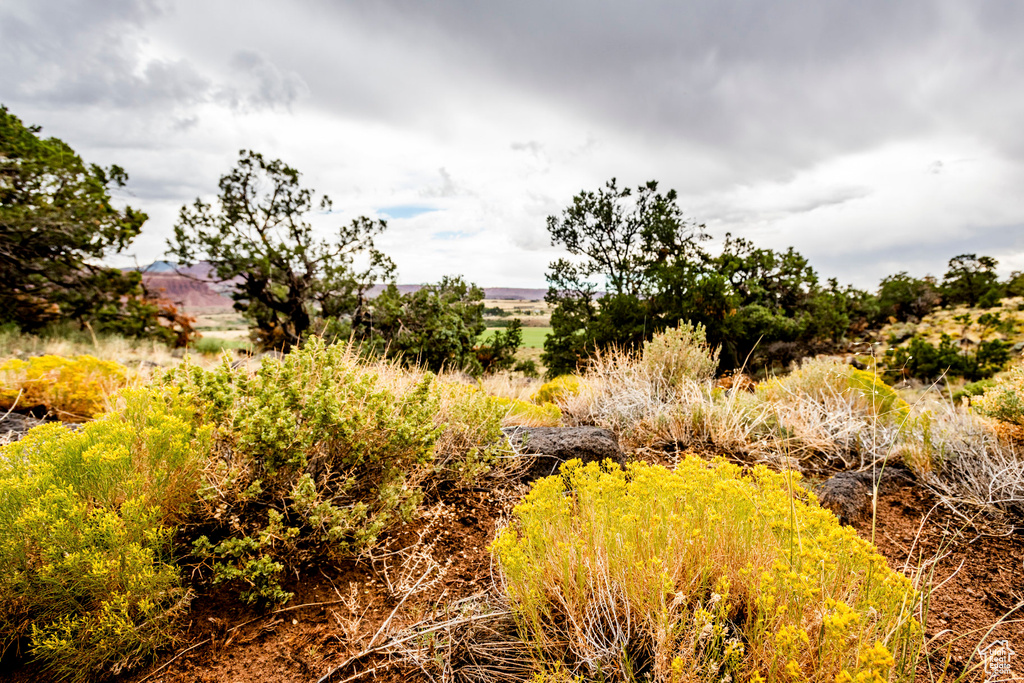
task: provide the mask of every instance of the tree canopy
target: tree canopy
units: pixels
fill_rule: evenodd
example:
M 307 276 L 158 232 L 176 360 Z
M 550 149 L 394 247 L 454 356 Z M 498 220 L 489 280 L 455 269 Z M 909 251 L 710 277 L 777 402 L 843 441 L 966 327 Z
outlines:
M 331 238 L 319 238 L 309 218 L 314 212 L 329 212 L 332 200 L 300 184 L 300 172 L 279 160 L 268 160 L 258 153 L 242 150 L 236 167 L 220 179 L 220 192 L 215 205 L 199 199 L 181 209 L 168 252 L 185 265 L 208 261 L 217 280 L 233 283 L 234 306 L 249 320 L 255 341 L 260 347 L 289 350 L 314 333 L 339 341 L 355 340 L 368 353 L 394 357 L 432 369 L 455 368 L 475 373 L 509 366 L 522 337 L 518 330 L 498 336 L 489 345 L 476 342 L 483 329 L 483 290 L 457 276 L 403 295 L 393 284 L 395 265 L 373 242 L 386 228 L 386 221 L 360 217 L 340 226 Z M 376 283 L 387 283 L 374 299 L 368 295 Z
M 947 272 L 944 276 L 942 285 L 945 303 L 955 305 L 960 304 L 971 306 L 991 307 L 997 304 L 1003 292 L 996 273 L 998 262 L 992 257 L 973 254 L 961 254 L 950 259 Z
M 659 330 L 683 320 L 705 325 L 709 343 L 722 347 L 721 361 L 727 367 L 739 366 L 756 348 L 765 362 L 784 361 L 817 345 L 839 340 L 853 325 L 865 325 L 873 313 L 871 296 L 833 281 L 822 284 L 806 259 L 792 248 L 782 252 L 761 248 L 746 240 L 727 235 L 721 253 L 713 256 L 704 249 L 705 227 L 684 219 L 674 190 L 661 194 L 653 180 L 632 191 L 619 189 L 614 179 L 596 192 L 580 192 L 560 217 L 547 218 L 552 245 L 564 247 L 573 258 L 556 260 L 549 268 L 547 301 L 555 306 L 552 316 L 553 333 L 548 337 L 542 357 L 552 375 L 569 372 L 598 349 L 612 345 L 634 349 Z M 606 291 L 599 296 L 597 280 L 603 278 Z
M 676 192 L 659 193 L 657 181 L 650 181 L 634 189 L 618 187 L 617 179 L 613 178 L 595 192 L 584 191 L 576 196 L 560 217 L 552 216 L 546 220 L 553 245 L 565 248 L 573 258 L 557 260 L 550 265 L 546 300 L 555 307 L 551 321 L 553 331 L 545 343 L 543 361 L 554 374 L 575 370 L 576 362 L 601 347 L 612 343 L 634 345 L 643 341 L 656 328 L 649 306 L 649 298 L 660 289 L 666 270 L 684 267 L 700 254 L 698 244 L 704 237 L 703 227 L 685 220 L 677 204 Z M 607 291 L 599 299 L 596 294 L 599 279 Z
M 28 126 L 0 104 L 0 276 L 5 284 L 0 290 L 0 322 L 14 323 L 24 331 L 35 331 L 57 321 L 78 323 L 133 336 L 157 336 L 173 342 L 188 324 L 171 305 L 147 295 L 137 272 L 125 272 L 102 265 L 101 259 L 124 250 L 139 233 L 148 216 L 128 206 L 117 208 L 110 197 L 110 189 L 124 186 L 129 177 L 121 167 L 86 164 L 69 145 L 56 137 L 42 138 L 39 126 Z M 190 330 L 184 330 L 186 340 Z
M 221 178 L 216 206 L 198 199 L 181 209 L 168 252 L 184 264 L 209 261 L 217 280 L 237 283 L 232 293 L 234 305 L 253 325 L 256 343 L 265 348 L 290 349 L 309 333 L 319 331 L 331 321 L 342 321 L 350 328 L 361 326 L 366 309 L 366 293 L 375 283 L 391 279 L 395 266 L 375 245 L 373 239 L 386 229 L 386 221 L 360 217 L 339 227 L 332 239 L 319 239 L 307 217 L 315 211 L 328 212 L 333 205 L 326 195 L 317 198 L 314 190 L 300 185 L 300 172 L 279 160 L 268 160 L 258 153 L 242 150 L 236 167 Z M 321 320 L 321 329 L 313 328 L 316 321 Z
M 922 318 L 941 303 L 942 299 L 938 285 L 933 277 L 927 276 L 921 279 L 912 277 L 905 270 L 881 279 L 878 291 L 879 322 L 884 322 L 891 318 L 898 321 L 906 321 L 910 318 Z

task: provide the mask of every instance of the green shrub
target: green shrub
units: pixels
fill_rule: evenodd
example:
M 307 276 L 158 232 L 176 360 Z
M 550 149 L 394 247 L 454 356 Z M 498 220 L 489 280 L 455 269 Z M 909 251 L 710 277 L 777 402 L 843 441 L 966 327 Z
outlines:
M 718 367 L 719 349 L 712 350 L 707 344 L 705 328 L 702 324 L 693 325 L 687 322 L 680 322 L 676 328 L 669 328 L 654 336 L 651 340 L 644 343 L 641 363 L 652 378 L 660 378 L 667 386 L 674 387 L 680 384 L 685 379 L 700 382 L 713 378 Z
M 19 638 L 28 637 L 29 650 L 59 677 L 82 681 L 101 673 L 116 673 L 132 666 L 174 640 L 174 619 L 186 608 L 189 597 L 169 556 L 173 524 L 187 513 L 199 485 L 200 472 L 209 442 L 209 429 L 194 429 L 191 411 L 171 392 L 130 388 L 117 399 L 117 409 L 74 432 L 54 423 L 32 429 L 22 440 L 0 448 L 0 648 L 5 649 Z
M 54 355 L 35 356 L 27 360 L 9 359 L 0 365 L 0 409 L 7 410 L 15 407 L 19 409 L 43 408 L 66 421 L 88 419 L 104 410 L 108 398 L 127 383 L 126 369 L 119 364 L 86 355 L 69 358 Z
M 213 337 L 201 337 L 191 344 L 189 348 L 198 353 L 212 355 L 220 354 L 225 351 L 232 351 L 238 349 L 252 349 L 252 343 L 247 340 L 229 340 Z
M 513 368 L 513 371 L 520 372 L 527 378 L 538 378 L 540 375 L 536 362 L 532 359 L 525 359 L 516 362 Z
M 960 405 L 965 399 L 969 400 L 982 395 L 988 389 L 996 386 L 996 380 L 988 377 L 988 379 L 967 383 L 959 390 L 953 393 L 952 398 L 953 405 Z
M 1003 377 L 995 381 L 992 386 L 986 388 L 983 394 L 974 404 L 979 412 L 1002 421 L 1019 425 L 1024 425 L 1024 365 L 1016 365 Z
M 909 377 L 929 381 L 935 381 L 944 374 L 955 377 L 963 377 L 969 381 L 978 381 L 988 378 L 1005 368 L 1010 359 L 1010 345 L 1000 340 L 981 341 L 973 352 L 963 349 L 949 334 L 942 334 L 938 347 L 916 335 L 906 347 L 901 346 L 890 349 L 886 352 L 887 378 L 894 381 L 900 378 Z
M 874 683 L 912 678 L 921 629 L 911 615 L 918 598 L 907 578 L 889 569 L 883 557 L 794 483 L 799 475 L 774 473 L 759 465 L 746 474 L 725 462 L 712 465 L 690 455 L 675 470 L 635 463 L 623 471 L 612 465 L 566 463 L 560 475 L 539 480 L 492 545 L 522 637 L 532 645 L 540 671 L 568 670 L 589 680 L 636 681 L 648 678 L 660 681 L 862 681 Z
M 254 377 L 226 362 L 211 372 L 184 363 L 165 378 L 200 407 L 201 417 L 216 425 L 218 450 L 225 456 L 211 462 L 202 494 L 205 504 L 201 535 L 194 543 L 194 553 L 210 565 L 214 583 L 232 584 L 247 602 L 281 602 L 290 596 L 279 587 L 279 575 L 302 558 L 317 554 L 340 556 L 371 546 L 389 525 L 412 516 L 422 499 L 422 480 L 440 474 L 464 481 L 485 470 L 500 441 L 500 407 L 472 387 L 463 392 L 437 385 L 432 375 L 407 372 L 393 364 L 366 365 L 345 345 L 326 346 L 314 337 L 280 361 L 267 359 Z
M 515 355 L 522 344 L 522 325 L 520 319 L 511 319 L 505 326 L 505 331 L 496 331 L 487 337 L 485 342 L 479 343 L 474 349 L 474 353 L 484 373 L 492 373 L 510 369 L 516 364 Z

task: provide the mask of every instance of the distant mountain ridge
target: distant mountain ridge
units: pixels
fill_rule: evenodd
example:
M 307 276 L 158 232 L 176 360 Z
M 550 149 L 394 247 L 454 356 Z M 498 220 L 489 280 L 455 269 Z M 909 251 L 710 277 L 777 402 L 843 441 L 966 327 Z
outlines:
M 526 301 L 543 299 L 547 292 L 547 289 L 494 287 L 483 287 L 485 299 L 506 300 L 522 300 Z M 417 284 L 400 284 L 396 286 L 400 292 L 404 294 L 415 292 L 427 285 Z M 368 297 L 373 298 L 380 294 L 386 285 L 375 285 L 368 290 Z
M 203 262 L 184 267 L 170 261 L 156 261 L 143 268 L 133 268 L 125 270 L 139 270 L 142 274 L 144 283 L 151 292 L 168 299 L 187 310 L 199 308 L 216 308 L 231 309 L 233 302 L 228 293 L 233 289 L 233 281 L 221 282 L 212 277 L 212 265 Z M 534 301 L 543 299 L 548 290 L 534 288 L 484 287 L 485 299 Z M 401 293 L 412 293 L 426 286 L 419 284 L 396 285 Z M 376 285 L 368 291 L 369 297 L 374 298 L 384 289 L 384 285 Z

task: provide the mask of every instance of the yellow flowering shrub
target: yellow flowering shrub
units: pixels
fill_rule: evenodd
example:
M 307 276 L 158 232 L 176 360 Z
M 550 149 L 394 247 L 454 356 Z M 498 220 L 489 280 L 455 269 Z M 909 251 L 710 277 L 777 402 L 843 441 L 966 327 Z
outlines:
M 710 464 L 690 455 L 674 470 L 634 462 L 624 470 L 612 465 L 565 463 L 560 475 L 539 480 L 513 514 L 513 521 L 491 545 L 522 636 L 533 646 L 539 671 L 563 666 L 575 674 L 628 682 L 649 674 L 653 681 L 785 681 L 802 680 L 832 683 L 845 671 L 857 680 L 903 680 L 911 678 L 921 629 L 912 615 L 919 597 L 906 577 L 891 570 L 878 552 L 816 503 L 814 496 L 797 485 L 799 474 L 778 474 L 760 466 L 747 472 L 726 462 Z
M 545 383 L 531 396 L 531 400 L 535 403 L 539 404 L 552 403 L 557 403 L 560 398 L 577 394 L 581 391 L 582 386 L 582 382 L 581 378 L 575 375 L 561 375 Z
M 503 422 L 507 425 L 538 426 L 560 426 L 562 415 L 560 408 L 554 403 L 544 403 L 540 405 L 516 399 L 501 397 L 494 397 L 494 403 L 507 411 Z
M 898 395 L 894 388 L 883 381 L 878 374 L 848 366 L 848 385 L 851 390 L 860 396 L 865 407 L 871 414 L 888 417 L 900 423 L 904 422 L 910 417 L 910 406 L 903 398 Z
M 54 672 L 56 678 L 80 681 L 125 670 L 174 640 L 174 619 L 186 608 L 189 596 L 169 555 L 173 523 L 183 517 L 196 495 L 202 462 L 210 441 L 210 430 L 192 427 L 192 412 L 171 392 L 131 388 L 114 400 L 118 408 L 75 432 L 55 423 L 34 428 L 20 441 L 0 447 L 0 652 L 20 638 L 26 638 L 30 653 Z
M 44 355 L 25 360 L 9 359 L 0 365 L 0 409 L 7 410 L 13 407 L 20 409 L 43 408 L 65 421 L 86 420 L 103 411 L 110 396 L 127 383 L 126 369 L 119 364 L 86 355 L 69 358 L 53 355 Z

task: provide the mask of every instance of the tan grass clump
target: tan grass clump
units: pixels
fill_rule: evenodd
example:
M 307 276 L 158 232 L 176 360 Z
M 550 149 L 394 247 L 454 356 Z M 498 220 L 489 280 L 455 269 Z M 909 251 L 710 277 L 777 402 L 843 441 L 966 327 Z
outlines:
M 903 462 L 945 498 L 1024 513 L 1024 465 L 1013 441 L 1001 437 L 990 422 L 946 401 L 924 408 L 909 405 L 874 373 L 857 370 L 835 359 L 811 359 L 784 377 L 766 379 L 750 393 L 737 386 L 725 391 L 709 383 L 685 379 L 669 386 L 635 355 L 615 350 L 595 356 L 583 379 L 588 390 L 563 400 L 561 406 L 565 423 L 599 425 L 616 431 L 626 449 L 650 448 L 671 451 L 715 449 L 751 461 L 770 463 L 779 468 L 865 468 L 882 463 Z
M 676 328 L 669 328 L 658 334 L 644 344 L 641 356 L 641 362 L 650 377 L 659 380 L 669 386 L 675 386 L 687 380 L 694 381 L 699 383 L 711 380 L 715 375 L 719 361 L 719 349 L 711 349 L 706 340 L 706 331 L 703 325 L 681 321 Z
M 123 365 L 137 364 L 145 362 L 166 366 L 179 362 L 166 345 L 155 340 L 129 339 L 117 336 L 99 335 L 92 337 L 78 333 L 44 337 L 16 332 L 0 331 L 0 357 L 27 357 L 45 355 L 68 357 L 91 355 L 101 360 L 118 362 Z
M 502 371 L 485 375 L 479 379 L 479 386 L 488 395 L 522 401 L 530 401 L 539 384 L 539 380 L 522 376 L 521 374 L 508 371 Z M 445 376 L 443 373 L 438 379 L 445 380 Z

